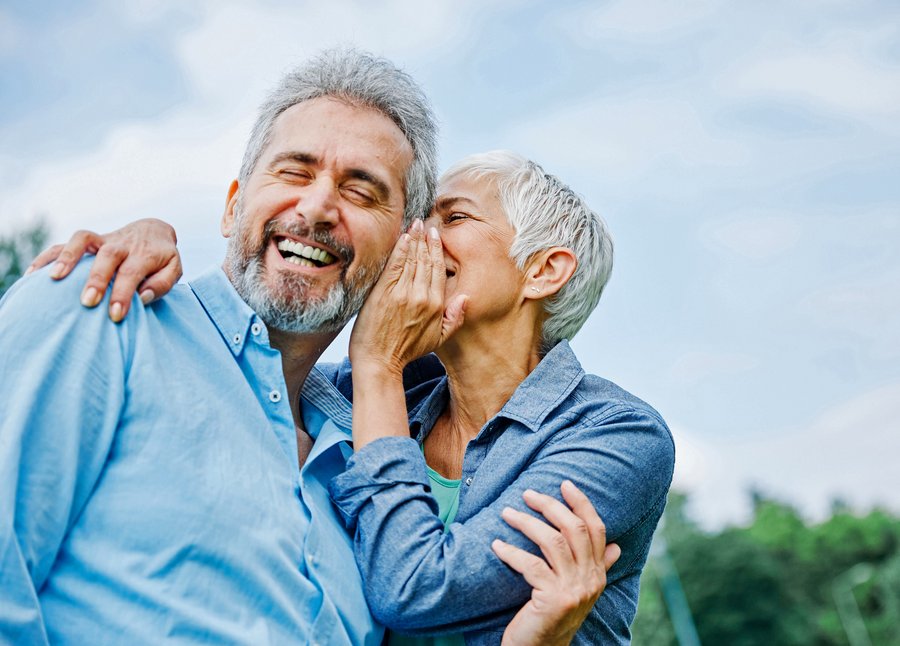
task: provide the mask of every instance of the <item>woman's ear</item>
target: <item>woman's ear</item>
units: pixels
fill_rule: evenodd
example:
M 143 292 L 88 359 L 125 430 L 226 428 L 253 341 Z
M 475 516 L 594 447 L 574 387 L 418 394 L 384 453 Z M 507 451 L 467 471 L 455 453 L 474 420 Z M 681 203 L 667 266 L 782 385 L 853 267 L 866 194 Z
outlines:
M 239 193 L 239 181 L 236 179 L 231 182 L 228 190 L 225 210 L 220 225 L 221 232 L 224 237 L 228 238 L 232 235 L 235 216 L 234 211 Z
M 569 280 L 577 267 L 578 261 L 573 251 L 565 247 L 552 247 L 537 254 L 529 264 L 524 285 L 524 297 L 532 299 L 542 299 L 555 295 Z

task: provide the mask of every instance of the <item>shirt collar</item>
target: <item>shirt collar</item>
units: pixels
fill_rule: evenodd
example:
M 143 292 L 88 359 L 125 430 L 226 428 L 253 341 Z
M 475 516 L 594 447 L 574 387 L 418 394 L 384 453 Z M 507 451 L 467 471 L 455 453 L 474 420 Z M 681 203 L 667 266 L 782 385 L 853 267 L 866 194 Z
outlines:
M 510 398 L 495 417 L 503 417 L 520 422 L 532 431 L 537 431 L 547 417 L 579 384 L 585 373 L 568 342 L 564 339 L 548 352 L 537 366 L 516 389 Z M 421 441 L 431 429 L 449 401 L 449 390 L 447 378 L 443 377 L 432 392 L 416 409 L 410 411 L 411 430 Z
M 265 327 L 250 307 L 239 295 L 221 267 L 216 267 L 208 270 L 189 283 L 190 287 L 211 319 L 234 356 L 239 356 L 243 350 L 250 327 L 255 323 L 261 326 L 260 334 L 266 333 Z
M 301 399 L 306 400 L 316 407 L 337 425 L 347 429 L 352 429 L 352 405 L 319 368 L 314 365 L 304 382 L 301 392 Z
M 566 340 L 562 340 L 555 345 L 544 357 L 538 365 L 519 386 L 501 410 L 498 415 L 519 421 L 533 431 L 538 430 L 546 418 L 577 386 L 585 375 L 583 368 Z

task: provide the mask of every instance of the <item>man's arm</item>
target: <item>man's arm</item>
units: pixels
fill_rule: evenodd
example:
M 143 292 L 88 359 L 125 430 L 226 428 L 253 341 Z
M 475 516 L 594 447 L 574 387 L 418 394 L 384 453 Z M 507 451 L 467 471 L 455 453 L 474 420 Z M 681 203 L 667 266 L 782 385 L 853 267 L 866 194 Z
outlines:
M 17 282 L 0 302 L 0 355 L 4 364 L 0 384 L 0 642 L 38 644 L 47 642 L 39 596 L 67 534 L 86 503 L 103 468 L 124 399 L 125 335 L 100 311 L 87 310 L 77 304 L 78 284 L 54 284 L 44 271 Z M 88 273 L 82 268 L 77 274 L 82 281 Z

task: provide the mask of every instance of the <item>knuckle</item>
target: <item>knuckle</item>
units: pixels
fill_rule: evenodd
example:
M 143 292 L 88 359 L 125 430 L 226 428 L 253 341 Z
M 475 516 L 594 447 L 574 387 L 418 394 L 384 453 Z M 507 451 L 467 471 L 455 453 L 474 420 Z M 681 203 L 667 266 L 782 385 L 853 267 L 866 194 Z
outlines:
M 128 253 L 126 248 L 118 243 L 108 243 L 100 247 L 97 255 L 106 258 L 118 260 L 120 261 L 126 257 L 127 257 Z
M 143 275 L 135 267 L 124 265 L 118 269 L 116 276 L 118 282 L 121 278 L 128 282 L 136 282 L 142 279 Z
M 540 559 L 528 560 L 530 561 L 526 564 L 525 568 L 531 575 L 536 576 L 540 575 L 544 570 L 544 564 Z
M 555 550 L 563 550 L 568 548 L 568 542 L 564 536 L 558 533 L 551 538 L 550 542 L 550 546 Z
M 588 524 L 581 519 L 578 519 L 572 522 L 571 529 L 572 531 L 579 535 L 589 535 L 589 529 Z

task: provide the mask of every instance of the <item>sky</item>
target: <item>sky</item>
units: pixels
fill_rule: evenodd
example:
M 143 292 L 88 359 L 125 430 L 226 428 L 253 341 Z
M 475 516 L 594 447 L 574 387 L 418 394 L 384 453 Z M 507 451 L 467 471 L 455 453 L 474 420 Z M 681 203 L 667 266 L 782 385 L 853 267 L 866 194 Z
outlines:
M 326 46 L 355 46 L 393 59 L 423 85 L 441 121 L 441 167 L 469 153 L 501 148 L 522 152 L 568 183 L 605 217 L 616 241 L 615 268 L 600 304 L 572 343 L 586 370 L 614 381 L 655 406 L 669 423 L 677 445 L 676 487 L 690 493 L 693 516 L 710 528 L 749 519 L 751 489 L 794 505 L 812 522 L 826 517 L 835 498 L 864 513 L 876 505 L 900 513 L 900 188 L 900 5 L 890 1 L 836 0 L 737 3 L 714 0 L 618 0 L 593 2 L 484 0 L 282 2 L 218 0 L 38 2 L 1 0 L 0 16 L 0 236 L 44 217 L 59 242 L 81 227 L 106 232 L 138 217 L 159 217 L 174 224 L 188 278 L 221 261 L 225 247 L 217 227 L 257 106 L 282 74 Z M 335 360 L 347 350 L 344 333 L 324 357 Z

